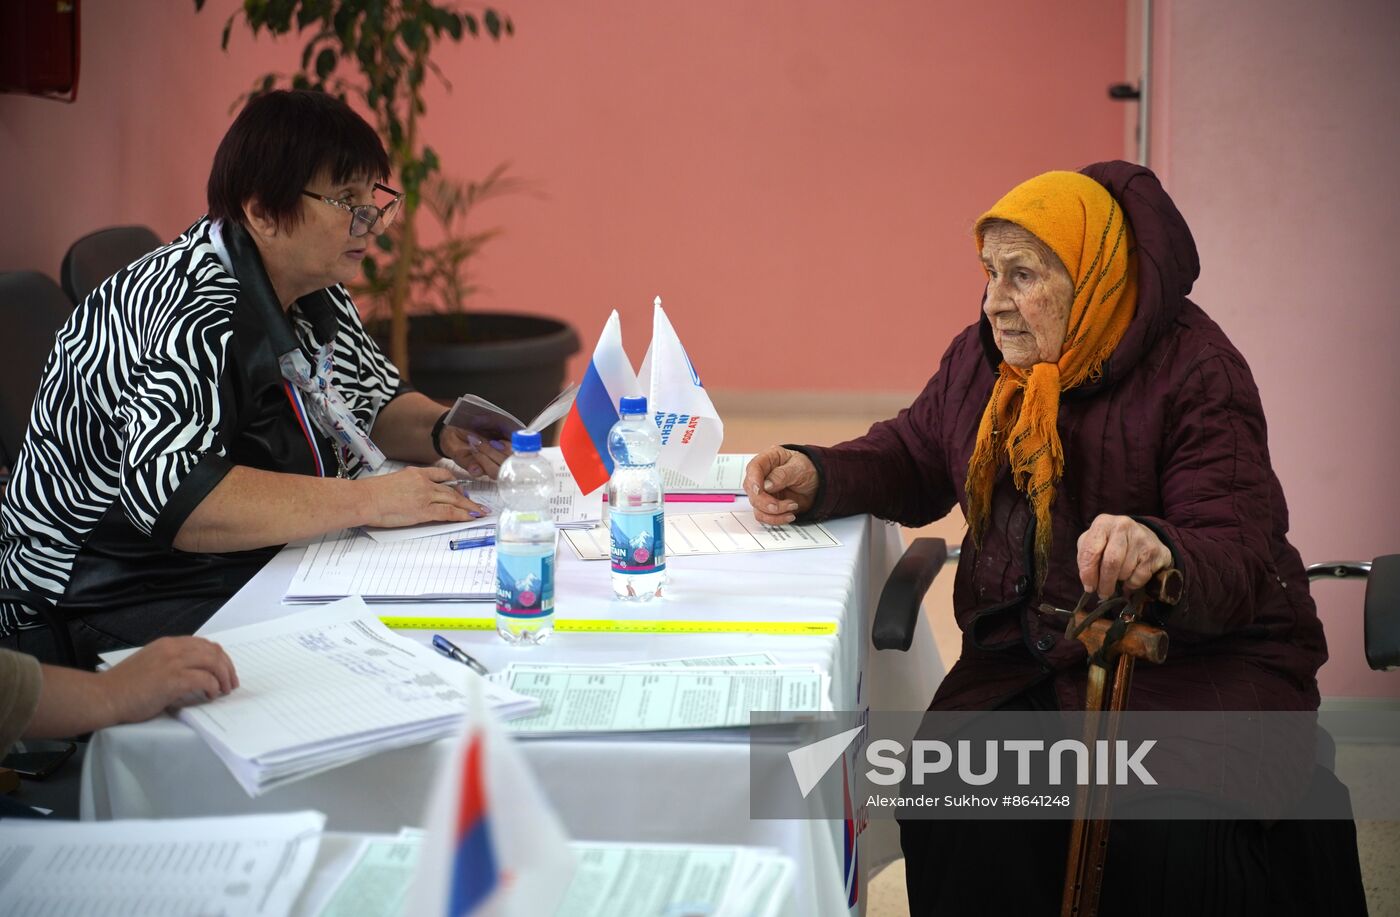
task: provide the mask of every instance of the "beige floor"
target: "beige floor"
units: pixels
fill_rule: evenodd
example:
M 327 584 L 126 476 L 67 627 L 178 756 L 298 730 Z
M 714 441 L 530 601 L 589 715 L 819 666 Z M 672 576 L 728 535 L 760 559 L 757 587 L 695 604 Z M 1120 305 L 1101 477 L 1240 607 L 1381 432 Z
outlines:
M 815 397 L 800 395 L 757 396 L 715 394 L 715 403 L 725 421 L 725 452 L 755 452 L 776 443 L 831 444 L 862 435 L 874 421 L 893 415 L 908 399 L 898 396 Z M 1400 822 L 1357 822 L 1358 841 L 1364 882 L 1371 916 L 1400 915 Z M 899 860 L 868 883 L 867 914 L 871 917 L 904 917 L 910 913 L 904 890 L 904 862 Z M 956 658 L 960 637 L 950 614 L 930 615 L 932 628 L 945 668 Z M 906 539 L 926 533 L 945 538 L 952 545 L 961 541 L 964 524 L 960 512 L 956 516 L 919 530 L 905 530 Z M 937 578 L 926 602 L 926 609 L 947 609 L 951 605 L 951 576 Z

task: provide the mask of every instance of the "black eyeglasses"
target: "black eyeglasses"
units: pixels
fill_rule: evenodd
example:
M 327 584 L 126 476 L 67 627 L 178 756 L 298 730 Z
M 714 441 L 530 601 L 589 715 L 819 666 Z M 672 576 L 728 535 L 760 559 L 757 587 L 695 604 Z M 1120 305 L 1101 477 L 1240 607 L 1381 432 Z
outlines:
M 352 215 L 349 233 L 350 237 L 363 237 L 373 231 L 383 232 L 389 228 L 401 207 L 402 193 L 376 182 L 372 189 L 391 195 L 393 199 L 384 208 L 371 204 L 353 205 L 346 201 L 334 199 L 308 190 L 302 190 L 304 195 L 347 211 Z

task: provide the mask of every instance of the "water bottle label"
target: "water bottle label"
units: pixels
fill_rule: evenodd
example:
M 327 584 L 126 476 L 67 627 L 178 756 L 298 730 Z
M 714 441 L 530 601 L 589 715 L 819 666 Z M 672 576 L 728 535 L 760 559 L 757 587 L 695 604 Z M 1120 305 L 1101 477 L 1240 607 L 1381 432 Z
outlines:
M 610 513 L 611 527 L 611 567 L 614 572 L 630 574 L 647 574 L 665 571 L 664 532 L 664 515 L 663 511 L 636 513 L 625 513 L 614 510 Z
M 555 558 L 553 553 L 518 555 L 497 551 L 496 610 L 498 614 L 519 618 L 533 618 L 546 616 L 553 613 L 554 595 L 554 568 Z

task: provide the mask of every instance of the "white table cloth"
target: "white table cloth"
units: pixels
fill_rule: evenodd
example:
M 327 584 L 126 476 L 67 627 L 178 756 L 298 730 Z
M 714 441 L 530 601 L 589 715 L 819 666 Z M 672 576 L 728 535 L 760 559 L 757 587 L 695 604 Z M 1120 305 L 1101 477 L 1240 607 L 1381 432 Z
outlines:
M 491 632 L 454 631 L 451 638 L 493 670 L 513 660 L 599 663 L 766 651 L 783 663 L 815 664 L 832 674 L 832 706 L 838 710 L 923 710 L 943 673 L 929 630 L 922 618 L 910 652 L 872 654 L 869 645 L 870 620 L 885 577 L 904 547 L 897 528 L 863 516 L 827 522 L 841 547 L 783 552 L 671 558 L 664 602 L 634 606 L 612 600 L 607 563 L 579 561 L 561 544 L 556 583 L 556 615 L 733 619 L 736 611 L 755 610 L 774 620 L 830 620 L 840 622 L 837 636 L 557 634 L 544 646 L 523 649 L 506 646 Z M 656 735 L 637 740 L 533 740 L 522 742 L 526 757 L 572 838 L 610 841 L 725 843 L 778 847 L 797 861 L 796 912 L 815 915 L 847 913 L 841 821 L 750 820 L 750 785 L 748 743 L 670 741 Z M 186 725 L 168 718 L 104 730 L 94 736 L 84 764 L 81 813 L 87 819 L 168 817 L 315 809 L 328 814 L 328 831 L 385 833 L 421 823 L 434 773 L 445 761 L 452 745 L 446 741 L 385 753 L 250 799 L 205 744 Z M 291 612 L 280 600 L 305 548 L 287 547 L 210 620 L 201 632 L 212 633 Z M 899 855 L 897 825 L 873 820 L 860 837 L 860 865 L 867 876 Z M 487 604 L 376 605 L 385 616 L 480 617 L 492 614 Z M 427 642 L 433 631 L 405 631 Z M 698 504 L 695 511 L 716 511 L 715 504 Z M 733 508 L 748 511 L 743 498 Z

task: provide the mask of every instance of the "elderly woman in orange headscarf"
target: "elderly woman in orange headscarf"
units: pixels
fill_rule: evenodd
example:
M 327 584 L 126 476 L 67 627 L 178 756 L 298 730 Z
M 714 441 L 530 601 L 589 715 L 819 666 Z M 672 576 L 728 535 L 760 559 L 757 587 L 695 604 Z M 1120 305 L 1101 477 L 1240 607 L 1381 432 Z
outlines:
M 1128 707 L 1143 710 L 1315 710 L 1319 700 L 1315 677 L 1327 650 L 1298 551 L 1288 542 L 1286 501 L 1271 467 L 1260 400 L 1247 363 L 1218 326 L 1187 296 L 1199 270 L 1194 241 L 1176 207 L 1150 171 L 1125 162 L 1040 175 L 1014 188 L 977 221 L 974 235 L 987 282 L 980 318 L 955 338 L 925 389 L 909 407 L 859 438 L 833 447 L 775 446 L 754 457 L 744 481 L 759 520 L 773 525 L 863 512 L 920 527 L 961 506 L 969 525 L 954 583 L 954 613 L 963 633 L 962 654 L 939 686 L 930 710 L 1084 709 L 1087 654 L 1040 605 L 1071 607 L 1085 590 L 1104 596 L 1142 587 L 1156 571 L 1173 566 L 1184 574 L 1184 595 L 1176 608 L 1148 607 L 1170 635 L 1172 654 L 1162 666 L 1137 667 Z M 1115 827 L 1103 913 L 1250 913 L 1270 907 L 1334 913 L 1364 912 L 1351 823 L 1331 824 L 1332 839 L 1314 844 L 1305 863 L 1284 863 L 1269 855 L 1268 834 L 1258 823 L 1175 822 Z M 914 913 L 1057 913 L 1068 834 L 1065 822 L 903 822 L 910 902 Z M 1135 855 L 1149 857 L 1150 870 L 1126 865 Z

